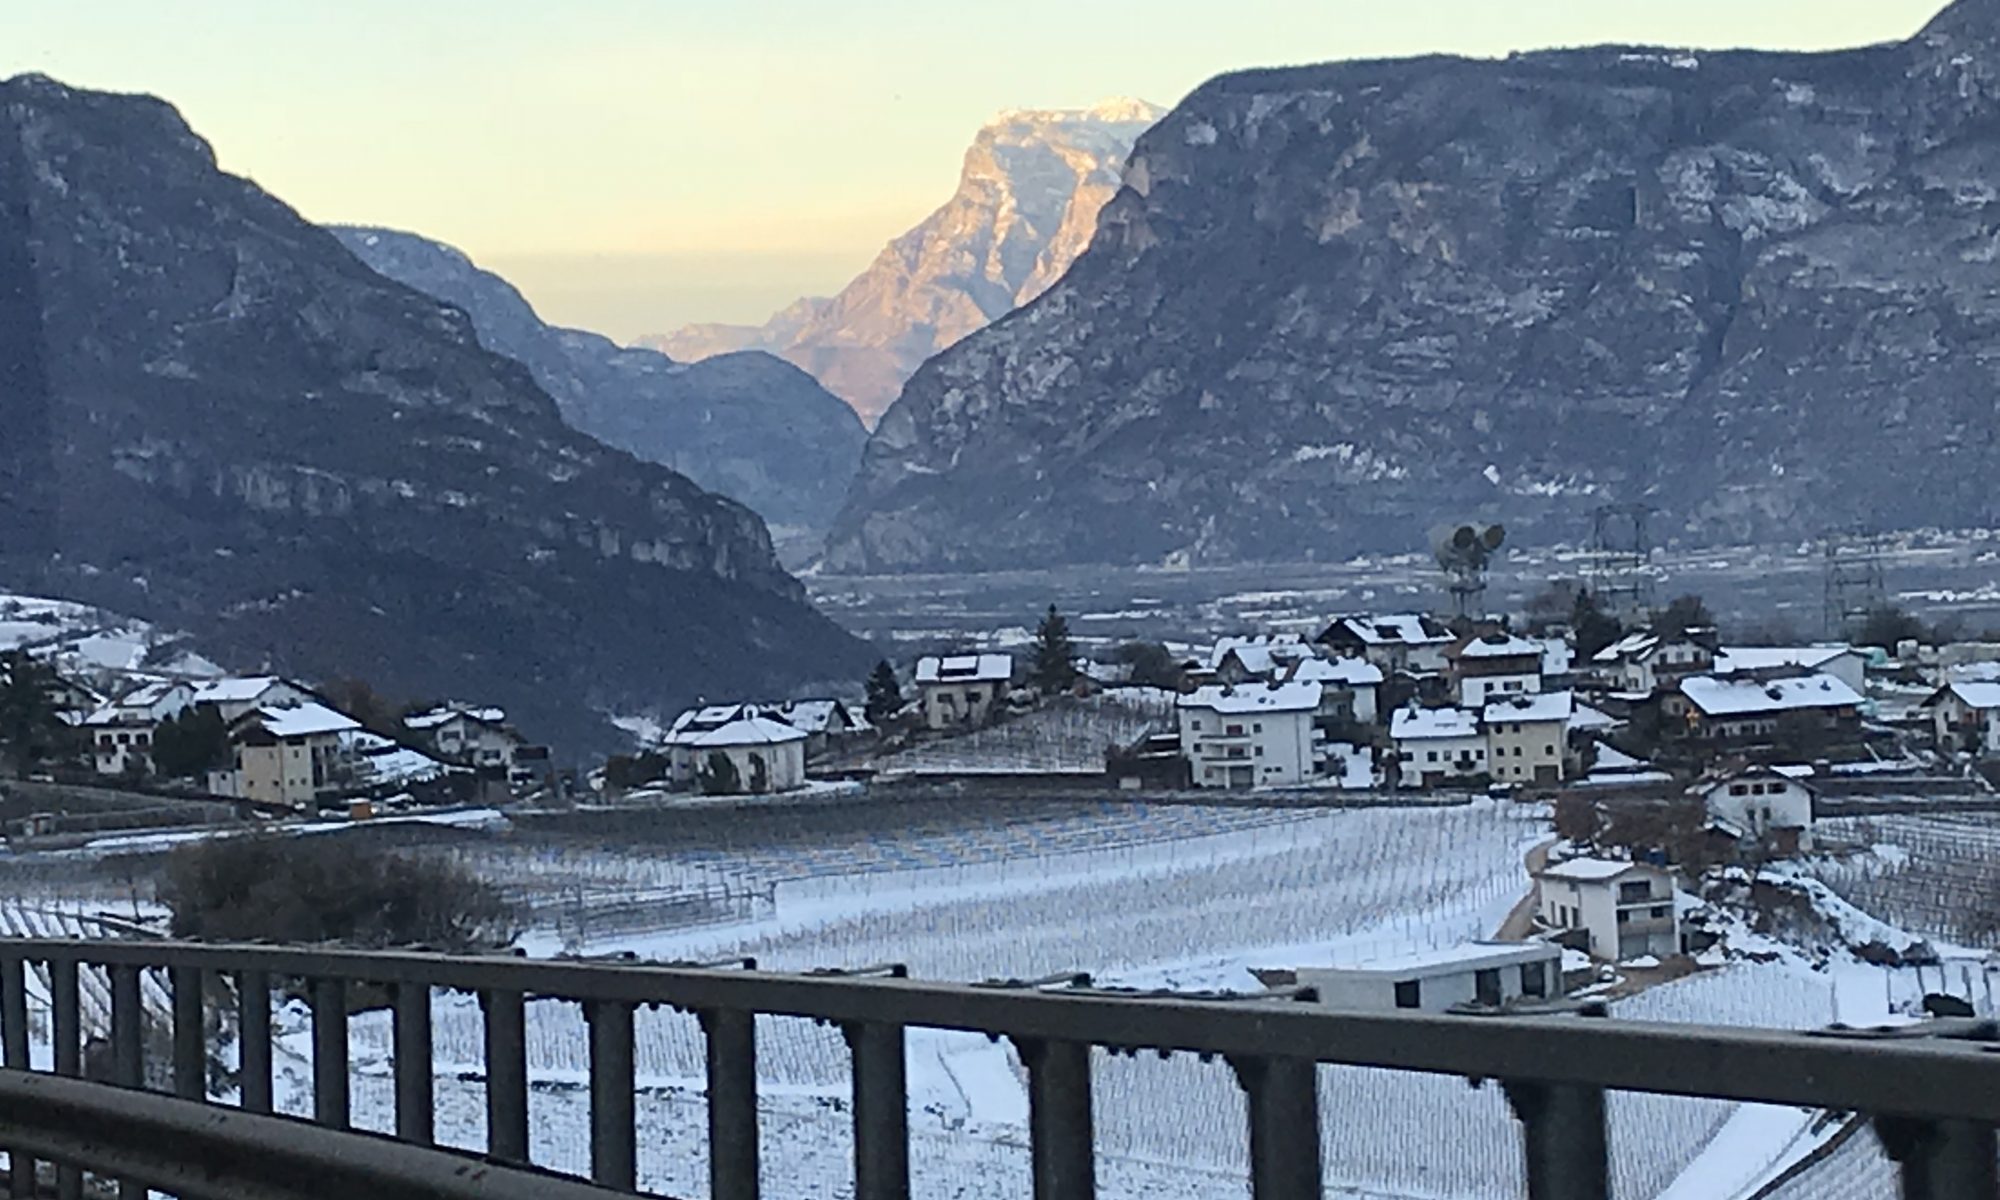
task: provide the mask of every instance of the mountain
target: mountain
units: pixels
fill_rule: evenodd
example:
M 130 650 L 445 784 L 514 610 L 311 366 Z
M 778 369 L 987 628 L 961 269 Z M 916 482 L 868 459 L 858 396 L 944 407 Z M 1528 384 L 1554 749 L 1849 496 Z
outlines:
M 1083 110 L 1017 110 L 1004 112 L 980 131 L 966 154 L 957 191 L 943 207 L 884 249 L 871 266 L 834 297 L 800 300 L 761 326 L 696 325 L 642 342 L 682 359 L 696 359 L 733 350 L 765 349 L 797 364 L 850 403 L 872 424 L 923 360 L 1037 296 L 1057 279 L 1091 240 L 1099 210 L 1118 188 L 1121 169 L 1135 139 L 1165 111 L 1141 101 L 1120 98 Z
M 1041 298 L 924 364 L 878 427 L 828 549 L 829 568 L 866 571 L 1035 565 L 1325 559 L 1423 546 L 1437 523 L 1489 518 L 1539 540 L 1581 536 L 1595 505 L 1653 504 L 1653 535 L 1695 543 L 1811 537 L 1839 527 L 1983 526 L 1996 516 L 1989 480 L 2000 467 L 2000 288 L 2000 0 L 1962 0 L 1907 43 L 1820 54 L 1598 48 L 1480 61 L 1434 58 L 1243 72 L 1207 82 L 1141 139 L 1090 248 Z
M 371 271 L 332 237 L 250 183 L 218 171 L 210 148 L 161 100 L 78 91 L 36 75 L 0 81 L 0 430 L 0 577 L 14 590 L 67 597 L 186 631 L 220 661 L 264 664 L 311 679 L 353 673 L 400 697 L 471 696 L 506 705 L 527 729 L 570 751 L 609 744 L 603 713 L 665 708 L 698 697 L 785 692 L 815 680 L 855 678 L 869 659 L 864 646 L 809 608 L 800 585 L 777 564 L 765 526 L 750 509 L 570 429 L 524 367 L 482 348 L 464 313 Z
M 867 434 L 854 412 L 798 368 L 767 354 L 737 351 L 685 366 L 652 349 L 624 349 L 600 335 L 546 325 L 511 283 L 479 267 L 453 247 L 408 233 L 363 227 L 334 227 L 331 231 L 355 256 L 380 273 L 465 311 L 482 346 L 526 365 L 570 425 L 612 446 L 679 471 L 704 488 L 745 502 L 775 528 L 822 536 L 843 499 Z

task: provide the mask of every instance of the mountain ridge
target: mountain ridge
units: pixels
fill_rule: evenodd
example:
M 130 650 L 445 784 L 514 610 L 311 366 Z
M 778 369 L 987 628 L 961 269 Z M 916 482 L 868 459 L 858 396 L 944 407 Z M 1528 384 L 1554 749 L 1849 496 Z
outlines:
M 1972 479 L 2000 465 L 1984 351 L 2000 334 L 2000 314 L 1985 288 L 2000 151 L 1984 131 L 2000 111 L 1992 57 L 1970 52 L 1993 35 L 1991 0 L 1965 0 L 1906 42 L 1820 54 L 1601 47 L 1480 60 L 1433 57 L 1234 72 L 1205 83 L 1141 138 L 1089 250 L 1040 298 L 926 362 L 876 428 L 825 559 L 831 571 L 978 569 L 1065 564 L 1327 559 L 1424 546 L 1434 523 L 1481 518 L 1551 541 L 1582 537 L 1599 503 L 1652 503 L 1656 536 L 1695 542 L 1794 539 L 1849 525 L 1978 525 L 1995 514 Z

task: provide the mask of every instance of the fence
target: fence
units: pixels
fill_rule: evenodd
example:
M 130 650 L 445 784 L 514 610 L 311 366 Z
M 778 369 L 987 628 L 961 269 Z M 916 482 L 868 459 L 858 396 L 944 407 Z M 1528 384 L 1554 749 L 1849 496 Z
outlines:
M 1013 1041 L 1027 1069 L 1032 1190 L 1037 1200 L 1088 1200 L 1095 1195 L 1091 1047 L 1226 1061 L 1242 1090 L 1253 1200 L 1305 1200 L 1322 1195 L 1319 1063 L 1495 1080 L 1520 1121 L 1529 1200 L 1599 1200 L 1608 1194 L 1607 1089 L 1759 1102 L 1865 1114 L 1900 1167 L 1907 1200 L 1995 1196 L 2000 1069 L 1992 1025 L 1936 1022 L 1920 1036 L 1830 1036 L 1637 1023 L 1567 1014 L 1483 1016 L 1333 1012 L 1300 993 L 1235 998 L 1100 991 L 1079 978 L 973 985 L 909 981 L 891 967 L 850 974 L 777 975 L 739 968 L 155 942 L 0 939 L 0 1128 L 14 1196 L 42 1195 L 35 1160 L 51 1161 L 58 1195 L 82 1196 L 86 1175 L 117 1177 L 123 1196 L 151 1187 L 183 1196 L 574 1197 L 633 1194 L 637 1187 L 633 1014 L 641 1006 L 663 1005 L 697 1014 L 705 1037 L 708 1169 L 713 1200 L 754 1200 L 760 1189 L 756 1014 L 811 1018 L 839 1027 L 851 1054 L 854 1193 L 859 1200 L 906 1200 L 910 1193 L 906 1029 L 978 1031 Z M 530 1163 L 524 1004 L 531 997 L 578 1003 L 587 1018 L 590 1182 L 537 1173 Z M 483 1007 L 487 1144 L 483 1160 L 434 1147 L 431 991 L 477 993 Z M 351 997 L 364 987 L 393 1006 L 394 1139 L 350 1132 L 348 1023 Z M 313 1112 L 318 1128 L 273 1116 L 271 995 L 281 981 L 311 997 Z M 171 1097 L 139 1091 L 147 1075 L 140 981 L 157 970 L 169 981 Z M 239 1106 L 208 1104 L 206 1016 L 219 1004 L 236 1009 L 241 1067 Z M 110 993 L 111 1081 L 83 1081 L 79 976 L 103 971 Z M 31 1073 L 29 971 L 46 976 L 52 1075 Z

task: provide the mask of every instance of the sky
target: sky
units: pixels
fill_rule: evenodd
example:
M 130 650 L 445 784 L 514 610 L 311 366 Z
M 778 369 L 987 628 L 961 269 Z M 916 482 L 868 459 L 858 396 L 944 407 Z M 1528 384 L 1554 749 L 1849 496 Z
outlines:
M 1208 77 L 1233 68 L 1443 52 L 1493 56 L 1518 49 L 1613 42 L 1701 47 L 1830 48 L 1909 36 L 1936 12 L 1943 0 L 1238 0 L 1016 0 L 1003 4 L 904 0 L 233 0 L 9 0 L 0 76 L 34 70 L 78 86 L 157 94 L 176 104 L 229 170 L 253 179 L 314 220 L 389 225 L 448 241 L 517 283 L 546 318 L 627 339 L 697 320 L 757 321 L 800 295 L 831 293 L 951 193 L 966 144 L 1002 108 L 1080 107 L 1117 95 L 1172 104 Z

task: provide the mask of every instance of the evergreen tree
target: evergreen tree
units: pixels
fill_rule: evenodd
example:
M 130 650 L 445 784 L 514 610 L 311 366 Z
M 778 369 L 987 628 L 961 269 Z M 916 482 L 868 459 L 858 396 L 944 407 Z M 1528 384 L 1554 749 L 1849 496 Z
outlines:
M 904 706 L 904 698 L 894 670 L 887 660 L 878 662 L 866 683 L 865 717 L 873 724 L 881 725 L 895 716 Z
M 1052 603 L 1038 626 L 1031 680 L 1045 694 L 1052 694 L 1071 688 L 1076 676 L 1074 647 L 1071 641 L 1066 620 Z
M 0 657 L 0 763 L 10 764 L 16 772 L 25 775 L 41 765 L 59 758 L 72 731 L 60 718 L 55 699 L 57 680 L 52 668 L 23 653 L 12 652 Z
M 1652 630 L 1664 638 L 1678 637 L 1693 629 L 1712 629 L 1715 624 L 1715 619 L 1700 595 L 1688 594 L 1676 598 L 1656 615 Z
M 227 729 L 219 710 L 211 705 L 200 705 L 186 710 L 160 725 L 153 736 L 152 759 L 155 773 L 166 779 L 195 778 L 223 765 L 229 750 Z
M 760 794 L 769 791 L 771 786 L 770 772 L 762 753 L 752 752 L 749 757 L 749 772 L 748 791 Z
M 711 751 L 705 764 L 698 772 L 698 783 L 702 792 L 709 795 L 723 795 L 739 793 L 742 789 L 741 777 L 732 759 L 724 751 Z
M 1576 653 L 1580 659 L 1588 659 L 1623 636 L 1624 630 L 1620 620 L 1603 611 L 1594 595 L 1587 590 L 1579 589 L 1576 594 L 1571 619 L 1571 625 L 1575 641 Z

